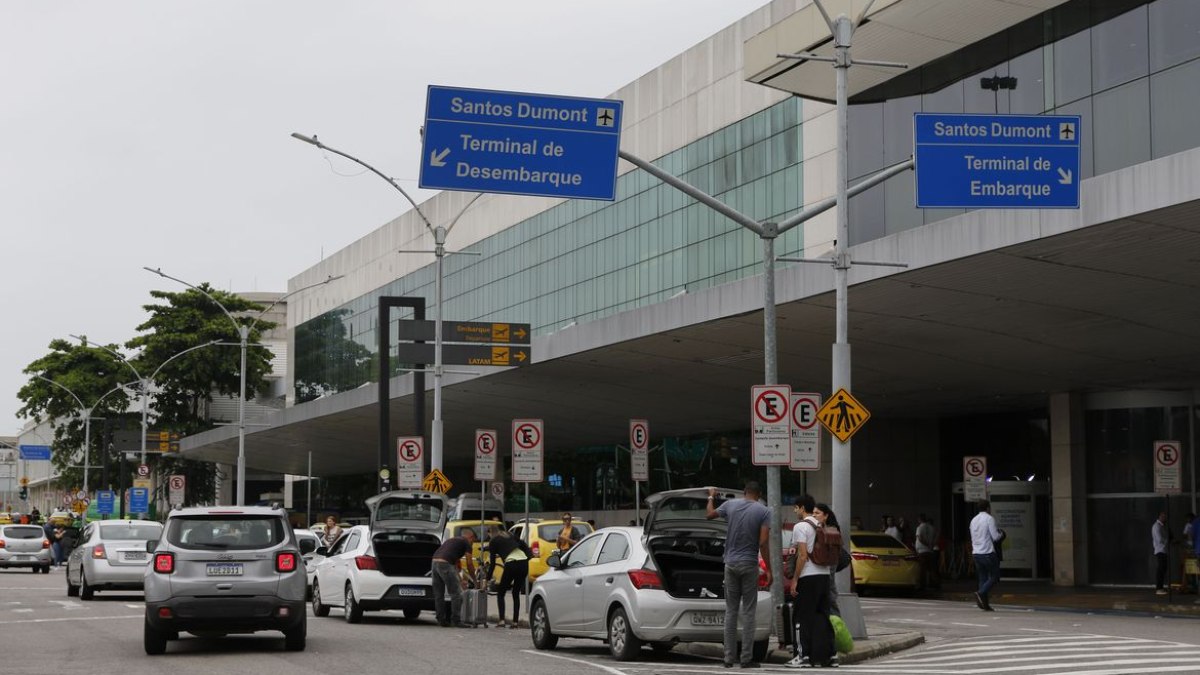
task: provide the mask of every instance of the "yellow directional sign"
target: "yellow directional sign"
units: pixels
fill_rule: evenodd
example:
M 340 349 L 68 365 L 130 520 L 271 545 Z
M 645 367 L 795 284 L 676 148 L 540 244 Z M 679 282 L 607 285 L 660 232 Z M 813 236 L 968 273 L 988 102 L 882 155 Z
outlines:
M 447 477 L 439 469 L 433 469 L 423 480 L 422 485 L 422 489 L 428 492 L 433 492 L 446 495 L 453 486 Z
M 24 476 L 20 478 L 19 482 L 20 486 L 27 486 L 29 483 L 29 478 Z
M 833 435 L 843 442 L 848 441 L 865 423 L 870 417 L 870 412 L 845 389 L 838 389 L 824 404 L 817 412 L 817 417 L 825 428 Z

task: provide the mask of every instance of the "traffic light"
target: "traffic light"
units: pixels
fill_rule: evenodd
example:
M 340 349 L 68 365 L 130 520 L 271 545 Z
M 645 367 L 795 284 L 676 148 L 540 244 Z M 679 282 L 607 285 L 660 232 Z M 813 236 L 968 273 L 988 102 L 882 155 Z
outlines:
M 19 498 L 22 500 L 26 500 L 28 496 L 28 491 L 27 487 L 22 486 L 19 490 Z

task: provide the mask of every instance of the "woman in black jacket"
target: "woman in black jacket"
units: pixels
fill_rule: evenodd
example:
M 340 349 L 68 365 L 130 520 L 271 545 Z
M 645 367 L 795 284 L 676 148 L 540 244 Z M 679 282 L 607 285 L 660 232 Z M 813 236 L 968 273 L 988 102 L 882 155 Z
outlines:
M 513 617 L 508 627 L 514 629 L 518 627 L 520 603 L 520 595 L 525 585 L 529 570 L 529 561 L 533 555 L 531 550 L 525 542 L 498 528 L 494 528 L 488 548 L 490 557 L 490 565 L 488 569 L 488 578 L 490 578 L 498 560 L 502 562 L 503 572 L 497 591 L 497 600 L 499 620 L 498 627 L 505 626 L 505 596 L 511 589 L 513 604 Z

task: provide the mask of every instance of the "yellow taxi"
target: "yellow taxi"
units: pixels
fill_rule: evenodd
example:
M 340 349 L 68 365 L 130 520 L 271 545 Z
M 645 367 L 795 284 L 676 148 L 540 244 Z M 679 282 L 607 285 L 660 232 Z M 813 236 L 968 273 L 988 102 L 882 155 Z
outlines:
M 475 532 L 476 538 L 471 554 L 477 565 L 481 563 L 486 564 L 482 551 L 482 542 L 487 538 L 492 527 L 503 529 L 504 523 L 498 520 L 475 520 L 456 520 L 448 521 L 443 533 L 443 541 L 454 536 L 458 536 L 463 528 L 468 528 Z
M 12 514 L 4 512 L 0 512 L 0 524 L 13 524 Z
M 527 541 L 534 555 L 534 559 L 529 562 L 530 580 L 535 579 L 545 573 L 549 568 L 546 562 L 552 552 L 559 549 L 557 542 L 559 534 L 564 529 L 564 521 L 559 519 L 553 520 L 536 520 L 529 523 L 531 536 Z M 573 521 L 571 526 L 576 530 L 575 542 L 593 532 L 592 526 L 585 521 Z M 518 523 L 509 531 L 514 537 L 525 539 L 525 523 Z
M 850 537 L 851 564 L 855 585 L 860 588 L 918 588 L 920 580 L 920 568 L 917 554 L 901 542 L 889 535 L 877 532 L 853 531 Z

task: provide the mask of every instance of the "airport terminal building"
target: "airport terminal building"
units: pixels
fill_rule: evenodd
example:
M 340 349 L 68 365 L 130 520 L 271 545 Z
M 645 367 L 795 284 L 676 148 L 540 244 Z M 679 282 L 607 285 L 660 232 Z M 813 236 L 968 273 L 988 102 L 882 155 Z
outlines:
M 902 173 L 849 201 L 850 249 L 854 259 L 903 262 L 908 268 L 855 266 L 850 271 L 849 340 L 853 350 L 853 393 L 874 415 L 853 440 L 851 514 L 873 530 L 883 515 L 931 514 L 949 541 L 962 541 L 970 514 L 961 492 L 963 456 L 987 456 L 991 495 L 1010 538 L 1005 573 L 1071 584 L 1146 584 L 1152 580 L 1151 523 L 1165 509 L 1177 534 L 1186 512 L 1195 511 L 1194 453 L 1200 366 L 1200 186 L 1200 3 L 1187 0 L 877 0 L 855 38 L 854 57 L 907 63 L 907 71 L 861 65 L 850 69 L 849 175 L 851 184 L 912 156 L 914 113 L 1059 114 L 1080 116 L 1080 208 L 983 210 L 917 209 L 912 171 Z M 485 195 L 463 213 L 446 246 L 482 254 L 446 258 L 443 315 L 450 320 L 531 323 L 531 363 L 515 368 L 465 368 L 444 378 L 445 471 L 458 488 L 479 489 L 471 474 L 475 428 L 500 429 L 501 451 L 514 418 L 545 420 L 546 481 L 531 488 L 543 509 L 628 509 L 634 501 L 627 450 L 629 418 L 649 419 L 651 479 L 641 493 L 708 483 L 733 487 L 764 472 L 750 463 L 749 388 L 763 380 L 762 249 L 758 237 L 623 161 L 614 202 Z M 800 51 L 830 52 L 830 32 L 809 0 L 775 0 L 610 95 L 625 102 L 621 146 L 760 221 L 786 219 L 835 193 L 834 71 L 828 63 L 779 58 Z M 247 465 L 256 470 L 304 475 L 309 455 L 316 475 L 361 475 L 373 487 L 378 455 L 378 309 L 380 296 L 423 297 L 434 315 L 434 257 L 397 252 L 432 248 L 432 238 L 418 215 L 409 211 L 291 279 L 292 290 L 340 274 L 344 278 L 293 297 L 288 304 L 289 407 L 247 433 Z M 826 265 L 777 264 L 779 380 L 797 390 L 830 393 L 835 274 Z M 779 238 L 779 256 L 820 258 L 834 247 L 835 217 L 832 209 Z M 391 435 L 413 434 L 414 377 L 398 364 L 392 340 Z M 237 429 L 225 427 L 183 440 L 189 456 L 231 464 L 237 452 Z M 1170 497 L 1154 493 L 1155 442 L 1181 443 L 1181 491 Z M 783 473 L 784 501 L 804 491 L 829 500 L 830 443 L 824 439 L 820 471 Z M 420 206 L 431 221 L 445 226 L 475 195 L 444 191 Z M 825 0 L 832 12 L 858 16 L 865 0 Z

